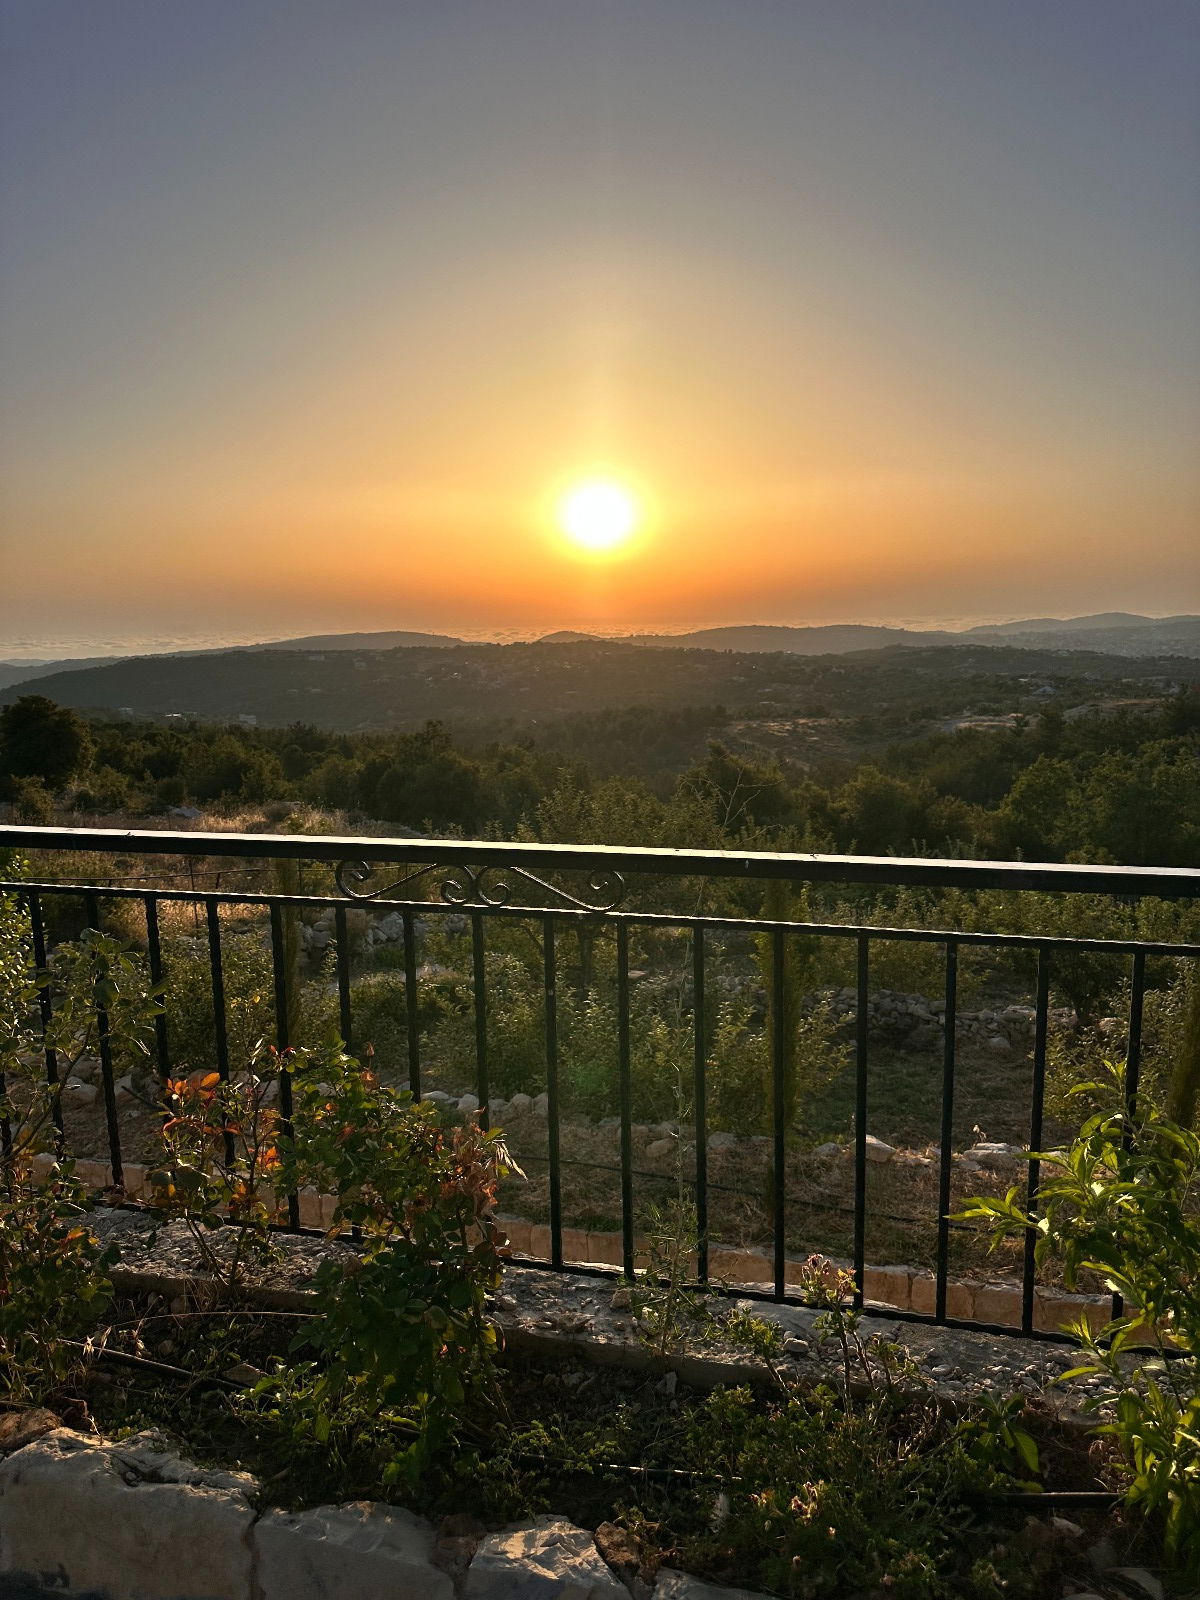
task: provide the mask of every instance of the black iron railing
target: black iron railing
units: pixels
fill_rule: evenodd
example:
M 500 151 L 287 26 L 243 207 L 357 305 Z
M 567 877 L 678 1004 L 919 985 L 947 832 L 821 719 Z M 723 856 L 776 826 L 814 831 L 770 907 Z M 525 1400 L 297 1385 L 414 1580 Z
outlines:
M 291 1111 L 291 1081 L 285 1058 L 292 1012 L 284 918 L 310 909 L 332 910 L 337 1007 L 343 1042 L 354 1051 L 355 1025 L 348 914 L 357 907 L 398 914 L 402 926 L 404 1031 L 409 1085 L 422 1095 L 419 928 L 438 916 L 458 915 L 470 944 L 475 1092 L 485 1124 L 491 1097 L 488 977 L 485 954 L 489 919 L 519 920 L 535 931 L 540 944 L 547 1124 L 549 1247 L 540 1266 L 564 1267 L 563 1169 L 559 1018 L 560 936 L 566 927 L 612 930 L 622 1271 L 632 1275 L 637 1249 L 634 1182 L 630 934 L 641 929 L 681 931 L 690 944 L 691 1124 L 695 1163 L 687 1182 L 694 1198 L 696 1282 L 709 1282 L 709 1025 L 706 1001 L 714 942 L 724 935 L 753 935 L 768 952 L 771 1283 L 757 1294 L 779 1302 L 796 1298 L 789 1288 L 785 996 L 789 940 L 849 940 L 853 951 L 853 1265 L 856 1304 L 863 1305 L 867 1237 L 871 955 L 879 940 L 942 948 L 940 1075 L 934 1297 L 931 1311 L 888 1311 L 911 1320 L 1035 1334 L 1034 1237 L 1025 1240 L 1019 1327 L 956 1318 L 948 1310 L 960 953 L 977 947 L 1029 952 L 1036 965 L 1028 1112 L 1029 1148 L 1042 1148 L 1052 981 L 1064 954 L 1128 957 L 1128 1013 L 1125 1030 L 1126 1092 L 1137 1099 L 1148 959 L 1200 957 L 1200 943 L 885 925 L 653 909 L 631 886 L 677 879 L 945 890 L 996 890 L 1191 901 L 1200 898 L 1200 870 L 621 848 L 434 840 L 14 827 L 0 827 L 0 845 L 24 852 L 28 871 L 0 885 L 26 908 L 36 965 L 47 963 L 46 904 L 64 896 L 81 904 L 83 925 L 96 927 L 118 901 L 140 905 L 150 976 L 163 981 L 162 908 L 180 902 L 202 917 L 212 999 L 213 1054 L 222 1078 L 231 1072 L 223 946 L 222 908 L 258 908 L 270 941 L 275 1033 L 281 1054 L 279 1101 L 285 1127 Z M 99 1066 L 113 1184 L 122 1184 L 122 1139 L 113 1056 L 102 1041 Z M 138 860 L 138 872 L 38 874 L 48 851 Z M 262 881 L 263 862 L 301 862 L 321 879 L 318 892 L 270 892 L 247 886 Z M 235 887 L 204 887 L 197 882 L 196 860 L 245 868 Z M 164 1078 L 172 1069 L 170 1008 L 155 1024 L 156 1061 Z M 1040 1171 L 1031 1161 L 1026 1182 L 1030 1209 L 1036 1209 Z M 43 1024 L 52 1016 L 53 989 L 40 991 Z M 300 1228 L 300 1200 L 290 1196 L 289 1225 Z M 47 1048 L 46 1075 L 57 1082 L 58 1063 Z M 168 862 L 153 880 L 143 858 Z

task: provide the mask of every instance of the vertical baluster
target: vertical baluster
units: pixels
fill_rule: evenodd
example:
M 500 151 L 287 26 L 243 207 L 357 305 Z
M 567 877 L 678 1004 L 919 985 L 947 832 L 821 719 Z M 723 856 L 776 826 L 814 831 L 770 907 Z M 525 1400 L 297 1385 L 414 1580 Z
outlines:
M 39 988 L 39 1012 L 44 1051 L 46 1081 L 53 1091 L 59 1083 L 57 1052 L 49 1042 L 53 1013 L 53 999 L 50 985 L 47 980 Z M 46 941 L 39 895 L 30 891 L 27 898 L 30 921 L 33 956 L 36 969 L 44 974 L 48 969 Z M 61 1155 L 64 1148 L 64 1129 L 61 1096 L 55 1092 L 52 1103 L 52 1115 L 56 1133 L 56 1150 Z
M 158 900 L 152 893 L 144 896 L 144 904 L 149 964 L 152 984 L 157 988 L 164 983 L 164 968 L 162 955 L 158 905 Z M 156 1063 L 160 1079 L 164 1084 L 169 1076 L 171 1068 L 165 991 L 159 995 L 157 1012 L 154 1019 Z
M 289 1004 L 282 910 L 278 901 L 270 905 L 270 926 L 278 1064 L 280 1123 L 282 1137 L 294 1143 L 292 1076 L 288 1058 L 290 1047 Z M 300 1228 L 299 1197 L 293 1189 L 287 1196 L 289 1226 L 294 1229 Z
M 219 902 L 208 897 L 205 902 L 205 910 L 212 996 L 214 1033 L 214 1052 L 218 1074 L 222 1084 L 229 1081 L 229 1060 L 226 999 L 224 979 L 219 910 Z M 235 1144 L 233 1135 L 227 1129 L 224 1138 L 224 1150 L 227 1166 L 231 1166 L 235 1157 Z
M 489 1127 L 489 1101 L 490 1095 L 488 1061 L 486 969 L 485 960 L 483 915 L 475 910 L 471 916 L 475 1030 L 475 1044 L 477 1075 L 477 1097 L 479 1101 L 481 1126 Z
M 1050 961 L 1048 947 L 1043 946 L 1038 949 L 1037 982 L 1035 1006 L 1035 1034 L 1031 1093 L 1030 1152 L 1040 1151 L 1042 1143 L 1048 1028 L 1049 972 Z M 1022 1288 L 1022 1331 L 1027 1334 L 1033 1331 L 1035 1287 L 1035 1255 L 1037 1232 L 1033 1226 L 1025 1231 Z M 1026 1187 L 1026 1210 L 1028 1215 L 1034 1216 L 1040 1182 L 1040 1163 L 1035 1159 L 1029 1160 Z
M 562 1240 L 562 1210 L 557 1008 L 557 964 L 554 921 L 549 915 L 543 918 L 544 1009 L 547 1085 L 549 1197 L 552 1266 L 559 1270 L 563 1263 Z
M 938 1322 L 944 1322 L 946 1315 L 949 1226 L 948 1216 L 951 1202 L 952 1152 L 955 1076 L 957 964 L 958 949 L 956 940 L 951 939 L 946 941 L 944 1044 L 939 1167 L 939 1207 L 937 1237 L 935 1317 Z
M 404 945 L 405 1000 L 408 1061 L 410 1089 L 415 1099 L 421 1099 L 421 1078 L 417 978 L 415 916 L 411 910 L 405 909 L 402 913 Z
M 350 984 L 350 957 L 346 908 L 340 905 L 335 908 L 335 932 L 337 980 L 339 1004 L 339 1028 L 344 1048 L 349 1055 L 354 1053 Z
M 859 934 L 857 940 L 857 985 L 855 1033 L 855 1156 L 854 1193 L 854 1306 L 860 1309 L 864 1301 L 867 1156 L 869 987 L 869 934 Z
M 632 1174 L 631 1091 L 631 1036 L 630 1032 L 628 934 L 627 924 L 619 921 L 616 934 L 618 1033 L 618 1068 L 623 1265 L 626 1276 L 633 1278 L 635 1253 Z
M 786 1088 L 785 1081 L 786 1057 L 785 1004 L 786 997 L 784 933 L 777 929 L 772 934 L 773 970 L 772 997 L 772 1074 L 773 1178 L 774 1290 L 776 1298 L 783 1298 L 786 1286 L 786 1220 L 785 1197 L 786 1175 Z
M 1125 1124 L 1122 1136 L 1122 1147 L 1128 1152 L 1132 1147 L 1134 1138 L 1134 1124 L 1137 1114 L 1145 983 L 1145 952 L 1138 949 L 1133 957 L 1128 1035 L 1124 1082 L 1125 1104 Z M 1124 1303 L 1121 1294 L 1114 1292 L 1112 1299 L 1112 1315 L 1115 1320 L 1124 1314 Z
M 98 982 L 95 991 L 95 1011 L 102 1076 L 110 1163 L 114 1188 L 123 1188 L 123 1169 L 109 1018 L 107 1007 L 101 1002 Z M 96 894 L 88 892 L 85 896 L 85 912 L 89 927 L 99 930 L 100 922 L 99 900 Z
M 703 928 L 698 925 L 693 928 L 692 942 L 693 974 L 694 1110 L 693 1115 L 695 1135 L 695 1198 L 697 1245 L 697 1277 L 701 1284 L 707 1283 L 709 1247 L 708 1231 L 706 1073 L 707 1063 L 705 1020 L 705 952 Z

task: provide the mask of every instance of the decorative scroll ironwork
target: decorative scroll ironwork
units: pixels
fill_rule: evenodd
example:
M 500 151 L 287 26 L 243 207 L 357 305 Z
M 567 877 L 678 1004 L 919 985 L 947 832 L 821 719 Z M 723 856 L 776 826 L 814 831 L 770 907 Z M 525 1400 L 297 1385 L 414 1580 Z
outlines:
M 587 890 L 592 898 L 583 898 L 518 866 L 489 864 L 476 868 L 463 864 L 422 866 L 387 885 L 372 889 L 362 888 L 376 872 L 376 866 L 366 862 L 343 861 L 335 870 L 336 885 L 347 898 L 362 901 L 397 898 L 397 891 L 434 874 L 441 874 L 436 891 L 443 903 L 468 908 L 487 909 L 511 904 L 513 891 L 510 877 L 535 886 L 560 902 L 581 910 L 602 913 L 614 910 L 624 898 L 627 886 L 622 874 L 612 869 L 596 868 L 587 873 Z

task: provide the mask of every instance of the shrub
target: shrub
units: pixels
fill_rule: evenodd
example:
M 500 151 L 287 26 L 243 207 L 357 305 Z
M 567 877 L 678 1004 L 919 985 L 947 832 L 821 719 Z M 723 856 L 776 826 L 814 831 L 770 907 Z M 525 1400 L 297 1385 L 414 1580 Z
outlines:
M 269 1225 L 279 1212 L 279 1202 L 272 1184 L 280 1168 L 280 1116 L 273 1102 L 277 1094 L 279 1058 L 275 1048 L 259 1041 L 246 1068 L 225 1082 L 214 1072 L 197 1072 L 168 1082 L 164 1096 L 168 1116 L 162 1127 L 163 1160 L 150 1175 L 153 1202 L 160 1211 L 185 1221 L 207 1267 L 228 1295 L 237 1293 L 250 1260 L 265 1260 L 269 1250 Z M 216 1232 L 220 1245 L 210 1238 Z
M 73 1177 L 69 1164 L 45 1178 L 34 1179 L 24 1164 L 9 1163 L 0 1200 L 0 1361 L 7 1397 L 17 1401 L 41 1399 L 48 1388 L 65 1383 L 82 1354 L 68 1343 L 90 1326 L 113 1292 L 105 1271 L 117 1255 L 114 1247 L 103 1248 L 86 1224 L 87 1198 L 83 1186 Z
M 433 1107 L 382 1085 L 345 1053 L 329 1051 L 295 1057 L 294 1143 L 283 1147 L 280 1187 L 310 1184 L 336 1198 L 332 1233 L 354 1228 L 361 1234 L 360 1250 L 324 1262 L 315 1280 L 319 1314 L 294 1342 L 293 1351 L 315 1350 L 320 1361 L 294 1367 L 261 1387 L 283 1397 L 297 1430 L 323 1441 L 354 1434 L 365 1418 L 382 1418 L 401 1430 L 409 1441 L 387 1466 L 384 1481 L 416 1476 L 455 1435 L 465 1404 L 490 1386 L 495 1335 L 486 1313 L 487 1295 L 498 1286 L 503 1237 L 491 1217 L 498 1183 L 516 1169 L 498 1132 L 485 1132 L 474 1123 L 443 1129 Z
M 1200 1174 L 1200 1135 L 1169 1120 L 1151 1103 L 1132 1113 L 1126 1103 L 1123 1067 L 1106 1062 L 1100 1078 L 1076 1086 L 1078 1096 L 1099 1096 L 1103 1102 L 1066 1151 L 1039 1155 L 1048 1172 L 1040 1188 L 1038 1218 L 1026 1214 L 1015 1187 L 1003 1198 L 974 1197 L 961 1216 L 989 1221 L 995 1241 L 1036 1227 L 1038 1263 L 1053 1257 L 1062 1260 L 1064 1281 L 1072 1289 L 1083 1272 L 1098 1273 L 1131 1309 L 1097 1336 L 1083 1317 L 1068 1329 L 1081 1342 L 1082 1360 L 1062 1381 L 1083 1377 L 1099 1381 L 1083 1403 L 1104 1415 L 1096 1430 L 1116 1440 L 1126 1467 L 1128 1499 L 1163 1524 L 1168 1551 L 1193 1572 L 1200 1572 L 1200 1215 L 1196 1195 Z

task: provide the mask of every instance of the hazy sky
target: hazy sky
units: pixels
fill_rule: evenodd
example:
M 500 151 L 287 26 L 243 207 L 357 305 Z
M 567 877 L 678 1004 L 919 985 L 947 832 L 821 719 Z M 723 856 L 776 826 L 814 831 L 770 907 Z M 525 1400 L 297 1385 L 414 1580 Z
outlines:
M 1200 610 L 1200 5 L 1192 0 L 73 0 L 0 0 L 0 439 L 4 468 L 1 643 L 18 637 L 650 622 L 654 624 Z M 608 560 L 572 556 L 552 531 L 547 507 L 564 484 L 596 470 L 627 480 L 647 508 L 642 536 Z

